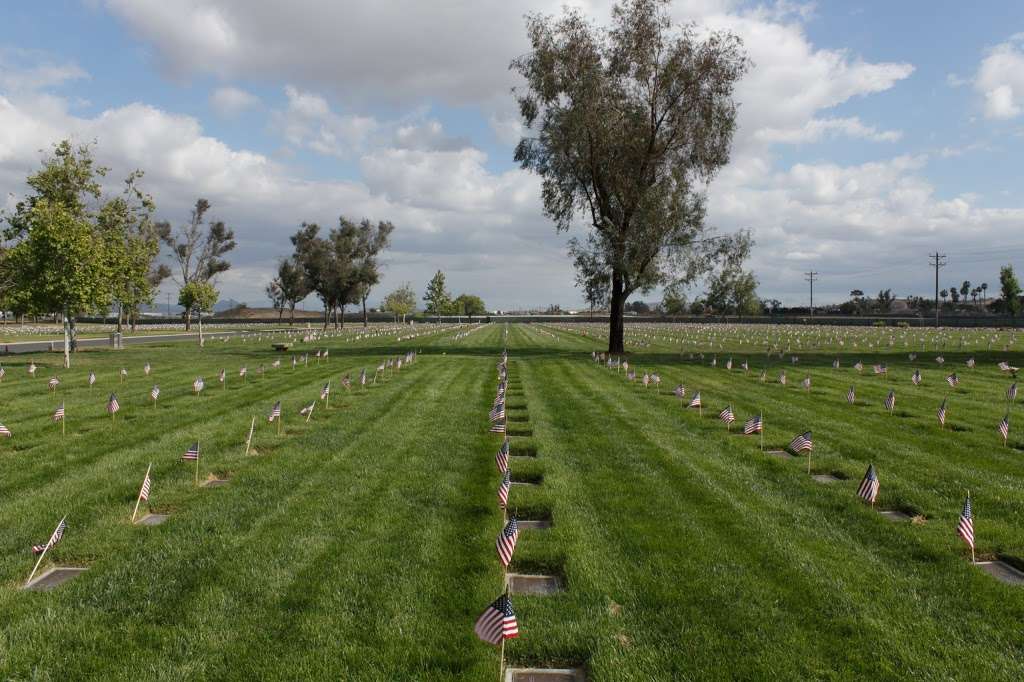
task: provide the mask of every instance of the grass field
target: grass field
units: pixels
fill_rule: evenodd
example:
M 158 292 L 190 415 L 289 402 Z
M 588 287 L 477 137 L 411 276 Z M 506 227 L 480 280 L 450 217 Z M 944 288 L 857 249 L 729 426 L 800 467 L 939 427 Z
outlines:
M 231 679 L 496 680 L 500 652 L 474 638 L 473 622 L 503 588 L 493 543 L 502 525 L 494 457 L 501 438 L 486 432 L 501 348 L 509 347 L 509 430 L 513 457 L 513 479 L 540 484 L 513 487 L 509 507 L 521 518 L 551 518 L 552 529 L 522 531 L 511 570 L 558 575 L 566 590 L 549 596 L 513 596 L 521 634 L 504 648 L 512 665 L 582 665 L 591 680 L 755 679 L 1020 679 L 1024 674 L 1024 587 L 1005 586 L 976 567 L 954 531 L 966 489 L 973 493 L 979 558 L 1024 558 L 1024 414 L 1012 407 L 1009 448 L 996 431 L 1010 379 L 995 364 L 1024 362 L 1006 333 L 974 331 L 959 335 L 912 331 L 859 330 L 631 327 L 629 364 L 661 375 L 661 387 L 645 387 L 590 359 L 603 345 L 600 327 L 486 326 L 467 334 L 452 329 L 410 340 L 345 337 L 300 345 L 300 350 L 330 347 L 330 362 L 271 370 L 268 343 L 158 346 L 78 353 L 72 371 L 50 369 L 57 356 L 14 357 L 4 364 L 2 421 L 15 435 L 0 444 L 0 677 L 16 679 Z M 840 481 L 822 485 L 808 476 L 805 459 L 779 460 L 762 454 L 758 439 L 728 432 L 716 415 L 728 403 L 742 420 L 763 411 L 768 447 L 784 447 L 797 432 L 814 431 L 813 473 L 833 473 Z M 19 590 L 34 562 L 29 547 L 45 540 L 64 513 L 70 529 L 48 556 L 61 565 L 88 566 L 88 572 L 48 593 Z M 422 350 L 416 363 L 369 388 L 345 393 L 338 380 L 412 349 Z M 158 528 L 132 526 L 128 519 L 148 463 L 153 467 L 152 507 L 173 515 Z M 916 523 L 892 523 L 856 498 L 857 483 L 872 461 L 882 482 L 877 507 L 919 516 Z M 224 488 L 196 488 L 182 453 L 196 439 L 201 443 L 200 473 L 229 477 Z M 332 380 L 331 408 L 317 407 L 308 425 L 296 413 Z M 671 394 L 678 382 L 703 395 L 703 418 Z M 265 416 L 276 399 L 284 403 L 284 435 Z M 61 399 L 67 406 L 67 437 L 49 417 Z M 123 406 L 113 425 L 103 406 L 113 390 Z M 256 414 L 255 456 L 244 456 L 244 438 Z M 940 430 L 934 410 L 949 396 L 947 428 Z M 45 389 L 50 372 L 62 377 L 56 396 Z M 163 389 L 156 408 L 146 400 L 153 382 Z M 893 415 L 881 406 L 890 389 L 898 395 Z M 208 387 L 196 397 L 190 388 L 198 374 Z M 888 377 L 871 375 L 872 363 L 887 364 Z M 943 380 L 953 370 L 962 378 L 955 390 Z M 33 360 L 42 366 L 34 380 L 23 369 Z M 91 369 L 100 377 L 92 392 L 84 380 Z M 849 385 L 856 385 L 857 405 L 845 403 Z M 227 368 L 227 390 L 215 382 L 221 367 Z M 924 375 L 921 387 L 909 382 L 915 367 Z M 130 369 L 126 385 L 116 381 L 121 366 Z M 776 382 L 784 367 L 790 384 Z

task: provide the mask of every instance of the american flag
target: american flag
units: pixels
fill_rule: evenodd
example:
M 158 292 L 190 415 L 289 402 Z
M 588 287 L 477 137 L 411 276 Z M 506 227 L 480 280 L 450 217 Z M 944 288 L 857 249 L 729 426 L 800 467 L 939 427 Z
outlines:
M 506 471 L 504 474 L 498 490 L 498 499 L 499 507 L 506 508 L 507 504 L 511 482 L 510 477 L 510 472 Z
M 650 382 L 650 377 L 649 373 L 644 372 L 642 379 L 642 383 L 645 388 L 649 386 Z
M 959 518 L 957 529 L 957 533 L 972 550 L 974 549 L 974 528 L 972 508 L 969 493 L 965 500 L 963 508 Z
M 952 375 L 947 376 L 946 380 L 948 384 L 952 387 L 956 387 L 959 383 L 959 379 L 955 373 L 950 374 Z
M 120 408 L 118 400 L 115 394 L 111 394 L 108 400 L 107 406 L 106 408 L 108 413 L 114 414 L 119 411 Z
M 937 417 L 940 425 L 944 425 L 946 420 L 947 406 L 947 399 L 943 399 L 941 404 L 937 411 Z
M 762 371 L 760 375 L 760 382 L 762 383 L 766 382 L 767 376 L 767 369 L 763 370 Z
M 749 365 L 747 361 L 748 360 L 744 360 L 741 365 L 741 367 L 744 371 L 745 372 L 749 371 Z
M 4 425 L 0 423 L 0 436 L 5 437 L 11 437 L 12 435 L 11 431 Z
M 508 466 L 510 450 L 508 438 L 506 438 L 496 454 L 495 459 L 499 472 L 504 473 L 508 471 Z
M 94 372 L 90 371 L 88 379 L 88 383 L 90 387 L 91 386 L 95 384 L 96 380 L 96 376 Z
M 60 421 L 64 419 L 65 413 L 65 409 L 63 401 L 57 408 L 52 417 L 53 421 Z
M 364 367 L 361 371 L 360 376 L 360 384 L 361 386 L 365 386 L 367 381 L 367 377 L 366 370 Z
M 48 389 L 53 390 L 61 383 L 57 377 L 51 377 L 48 381 Z
M 152 483 L 148 471 L 143 481 L 139 496 L 139 499 L 143 501 L 148 501 L 151 489 Z
M 813 449 L 812 433 L 809 431 L 795 437 L 789 445 L 789 448 L 792 452 L 797 453 L 814 450 Z
M 6 370 L 2 367 L 0 367 L 0 379 L 1 379 L 5 376 L 6 372 Z
M 293 369 L 295 369 L 297 365 L 297 358 L 293 355 L 291 364 Z
M 859 360 L 854 364 L 854 368 L 855 368 L 857 372 L 862 372 L 863 368 L 863 363 Z
M 247 367 L 243 366 L 242 366 L 239 371 L 239 376 L 244 378 L 247 374 Z
M 805 377 L 802 383 L 804 389 L 809 390 L 810 390 L 811 386 L 811 379 L 809 376 Z
M 935 359 L 937 363 L 941 365 L 944 364 L 944 360 L 945 361 L 943 356 L 937 356 Z
M 349 374 L 345 374 L 341 379 L 341 383 L 347 390 L 351 390 L 351 379 Z
M 493 433 L 506 433 L 506 425 L 504 420 L 492 422 L 489 431 Z
M 728 406 L 720 412 L 719 417 L 722 421 L 728 425 L 735 421 L 735 416 L 730 406 Z
M 1008 438 L 1009 428 L 1009 415 L 1010 414 L 1006 413 L 999 423 L 998 429 L 1003 438 L 1005 443 Z
M 196 442 L 188 448 L 182 457 L 182 460 L 193 461 L 199 459 L 199 444 L 200 443 Z
M 60 542 L 67 528 L 66 519 L 62 519 L 54 530 L 46 544 L 42 545 L 33 545 L 32 550 L 33 554 L 41 554 L 54 546 Z
M 330 391 L 330 382 L 324 385 L 320 393 L 320 400 L 326 400 L 329 395 Z
M 150 363 L 147 362 L 144 366 L 144 373 L 147 377 L 149 375 L 151 371 L 151 367 Z
M 917 358 L 917 354 L 915 353 L 908 353 L 908 358 L 910 362 L 914 362 Z
M 281 402 L 277 401 L 274 405 L 270 414 L 268 417 L 268 422 L 272 422 L 281 416 Z
M 193 384 L 193 391 L 197 394 L 203 390 L 205 386 L 205 383 L 202 377 L 197 377 Z
M 867 502 L 872 504 L 875 502 L 879 489 L 879 481 L 872 463 L 868 468 L 861 482 L 857 492 L 858 496 Z
M 1019 368 L 1009 365 L 1006 361 L 1002 361 L 998 363 L 999 370 L 1006 372 L 1011 372 L 1016 373 L 1019 369 Z
M 689 401 L 688 407 L 701 407 L 701 402 L 700 393 L 698 390 L 694 395 L 690 402 Z
M 781 372 L 778 378 L 778 383 L 785 385 L 787 384 L 787 378 L 785 372 Z
M 492 409 L 489 414 L 490 421 L 494 422 L 505 418 L 505 409 L 504 402 L 496 402 L 495 406 Z
M 839 369 L 840 365 L 840 362 L 838 358 L 837 358 L 833 360 L 832 364 L 832 368 L 835 369 Z
M 304 416 L 310 414 L 315 407 L 316 403 L 315 401 L 300 410 L 300 414 Z
M 34 362 L 31 362 L 29 366 L 28 365 L 28 370 L 29 374 L 34 376 L 36 372 L 37 368 L 37 367 Z
M 157 400 L 160 394 L 160 389 L 158 385 L 154 385 L 151 390 L 150 395 L 152 400 L 155 401 Z
M 226 378 L 226 369 L 221 368 L 223 369 L 219 372 L 218 378 L 218 382 L 223 384 L 225 382 Z
M 272 362 L 272 368 L 279 368 L 282 362 L 278 359 Z
M 727 370 L 731 371 L 733 364 L 732 358 L 730 357 L 726 362 L 725 366 Z
M 1017 394 L 1017 385 L 1015 381 L 1007 390 L 1007 400 L 1011 401 L 1011 402 L 1015 401 Z
M 122 367 L 120 371 L 120 375 L 125 378 L 128 374 L 127 369 L 123 367 Z
M 915 370 L 915 371 L 911 378 L 913 385 L 920 385 L 922 379 L 921 375 L 920 370 Z
M 974 368 L 975 366 L 975 359 L 972 355 L 966 362 L 966 366 L 969 368 Z
M 847 402 L 850 404 L 854 404 L 856 399 L 855 392 L 855 387 L 851 385 L 846 395 Z
M 892 412 L 894 408 L 896 398 L 895 395 L 894 390 L 891 389 L 884 402 L 884 406 L 887 411 Z
M 743 432 L 745 435 L 749 435 L 762 432 L 763 424 L 761 415 L 757 415 L 752 417 L 745 422 Z
M 486 608 L 476 622 L 474 630 L 479 639 L 493 645 L 499 645 L 504 640 L 518 637 L 518 623 L 510 600 L 507 595 L 502 595 Z
M 512 558 L 517 541 L 519 532 L 517 520 L 512 517 L 506 524 L 496 540 L 496 547 L 499 559 L 504 567 L 508 566 Z
M 678 384 L 673 391 L 675 396 L 681 399 L 684 397 L 686 388 L 681 384 Z

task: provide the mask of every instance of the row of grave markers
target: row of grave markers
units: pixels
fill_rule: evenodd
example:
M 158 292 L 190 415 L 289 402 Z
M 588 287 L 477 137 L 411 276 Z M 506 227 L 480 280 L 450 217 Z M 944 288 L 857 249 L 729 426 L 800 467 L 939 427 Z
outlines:
M 46 543 L 32 546 L 32 551 L 38 558 L 24 585 L 25 590 L 42 590 L 51 589 L 88 569 L 83 567 L 54 567 L 33 580 L 48 552 L 62 540 L 68 527 L 66 515 L 60 521 Z M 151 506 L 142 517 L 137 517 L 142 502 L 149 502 L 153 487 L 152 461 L 147 468 L 130 519 L 132 525 L 155 526 L 167 520 L 168 514 L 153 514 Z M 409 350 L 404 356 L 389 357 L 378 365 L 371 383 L 376 384 L 378 376 L 387 377 L 401 370 L 403 365 L 410 366 L 418 359 L 418 352 Z M 218 487 L 228 482 L 213 475 L 201 485 L 199 481 L 200 444 L 197 440 L 181 455 L 180 460 L 195 463 L 195 486 L 200 487 Z M 299 414 L 306 417 L 307 424 L 310 420 L 319 399 L 328 410 L 331 388 L 330 379 L 321 390 L 317 399 L 299 409 Z M 267 417 L 268 423 L 277 422 L 277 435 L 282 436 L 283 411 L 281 401 L 276 401 Z M 252 442 L 258 417 L 253 416 L 245 443 L 245 454 L 256 453 L 252 449 Z M 365 368 L 359 377 L 361 390 L 367 386 L 367 376 Z M 351 391 L 350 375 L 346 374 L 342 379 L 342 384 Z
M 968 490 L 954 532 L 970 548 L 971 562 L 1002 581 L 1012 584 L 1024 584 L 1024 573 L 1008 563 L 1001 560 L 977 562 L 975 552 L 975 516 L 970 493 Z M 784 458 L 806 454 L 808 467 L 807 472 L 816 482 L 828 484 L 841 480 L 830 474 L 812 475 L 811 461 L 814 444 L 811 430 L 795 435 L 784 450 L 768 450 L 768 455 Z M 857 497 L 874 508 L 881 484 L 874 464 L 870 464 L 857 489 Z M 760 439 L 760 450 L 764 451 L 765 422 L 763 411 L 745 421 L 742 433 L 746 435 L 758 435 Z M 629 368 L 628 361 L 617 358 L 614 362 L 603 353 L 593 352 L 592 359 L 610 369 L 625 370 L 627 381 L 635 381 L 635 372 Z M 700 391 L 695 392 L 689 402 L 685 401 L 686 388 L 680 382 L 672 392 L 686 408 L 698 408 L 698 418 L 702 418 L 702 403 Z M 730 404 L 717 415 L 729 431 L 736 417 Z M 880 514 L 892 521 L 910 520 L 909 516 L 896 510 L 880 510 Z M 651 383 L 660 385 L 660 375 L 645 373 L 644 387 Z M 1008 417 L 1004 417 L 998 428 L 1005 441 L 1008 426 Z M 886 401 L 886 409 L 892 412 L 894 399 L 891 392 Z M 940 408 L 939 420 L 944 422 L 945 401 Z M 1000 370 L 1005 371 L 1017 368 L 1004 368 L 1000 362 Z M 1014 383 L 1013 398 L 1017 394 Z

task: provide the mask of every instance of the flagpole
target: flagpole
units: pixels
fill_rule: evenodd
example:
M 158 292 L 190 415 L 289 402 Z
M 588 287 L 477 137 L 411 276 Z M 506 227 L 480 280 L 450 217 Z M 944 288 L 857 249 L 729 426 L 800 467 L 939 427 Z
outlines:
M 976 563 L 975 558 L 975 551 L 973 539 L 972 538 L 971 546 L 972 564 Z M 973 511 L 972 513 L 972 517 L 971 521 L 972 529 L 973 531 Z M 970 499 L 970 493 L 968 489 L 967 494 L 967 498 Z
M 195 474 L 195 484 L 198 488 L 199 460 L 199 454 L 200 450 L 199 445 L 199 441 L 197 441 L 196 444 Z
M 131 521 L 134 524 L 138 509 L 141 503 L 141 499 L 142 489 L 140 488 L 139 494 L 137 500 L 132 516 Z M 145 476 L 144 481 L 148 480 L 151 469 L 152 463 L 150 463 Z
M 760 431 L 760 448 L 763 453 L 764 450 L 764 422 L 763 413 L 760 413 L 761 428 Z
M 25 584 L 27 586 L 29 585 L 43 559 L 51 546 L 49 539 L 45 546 L 43 551 L 40 556 Z M 66 515 L 58 525 L 58 529 L 62 525 L 66 519 Z M 52 533 L 51 536 L 52 539 Z
M 278 417 L 277 423 L 278 423 L 277 431 L 277 435 L 280 436 L 281 435 L 281 431 L 283 418 L 283 409 L 282 412 Z
M 314 403 L 312 403 L 309 411 L 306 418 L 305 423 L 308 423 L 310 419 L 316 404 L 314 400 Z

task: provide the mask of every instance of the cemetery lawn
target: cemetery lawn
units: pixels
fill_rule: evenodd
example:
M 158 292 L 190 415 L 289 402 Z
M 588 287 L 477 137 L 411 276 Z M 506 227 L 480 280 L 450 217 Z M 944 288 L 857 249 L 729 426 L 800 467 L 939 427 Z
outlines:
M 978 558 L 1024 559 L 1024 419 L 1021 406 L 1011 407 L 1009 448 L 996 432 L 1010 379 L 995 367 L 997 361 L 1024 362 L 1019 352 L 989 351 L 979 332 L 970 332 L 965 349 L 918 349 L 915 363 L 900 344 L 872 354 L 822 343 L 800 352 L 797 366 L 774 358 L 763 385 L 764 333 L 719 336 L 712 348 L 679 326 L 650 337 L 632 333 L 628 359 L 638 372 L 659 371 L 662 386 L 646 388 L 590 359 L 605 342 L 576 328 L 511 324 L 508 333 L 510 387 L 507 402 L 513 456 L 513 479 L 540 484 L 512 487 L 509 507 L 523 519 L 551 519 L 551 530 L 522 530 L 511 571 L 558 576 L 566 590 L 547 596 L 512 596 L 521 634 L 504 648 L 512 665 L 582 665 L 590 680 L 747 679 L 1014 679 L 1024 677 L 1024 587 L 1006 586 L 970 564 L 970 551 L 953 533 L 967 488 L 974 499 Z M 505 327 L 492 323 L 456 341 L 452 330 L 411 340 L 335 338 L 298 346 L 298 352 L 330 347 L 330 362 L 290 369 L 290 354 L 273 353 L 269 341 L 210 345 L 204 350 L 182 343 L 79 352 L 72 370 L 55 369 L 58 354 L 5 357 L 0 420 L 15 436 L 0 443 L 0 679 L 243 679 L 496 680 L 500 651 L 475 639 L 472 624 L 503 587 L 494 545 L 503 520 L 496 503 L 498 435 L 486 433 Z M 19 590 L 32 567 L 31 544 L 43 543 L 64 513 L 70 528 L 44 564 L 89 567 L 84 574 L 46 594 Z M 762 454 L 757 437 L 738 435 L 742 422 L 762 410 L 766 447 L 781 449 L 799 432 L 814 432 L 813 471 L 842 479 L 825 485 L 809 478 L 806 457 L 783 460 Z M 338 379 L 413 348 L 423 350 L 415 364 L 367 389 L 345 392 Z M 133 527 L 128 520 L 148 463 L 153 462 L 152 508 L 172 515 L 158 528 Z M 857 484 L 871 461 L 882 483 L 876 509 L 902 510 L 918 521 L 893 524 L 856 498 Z M 228 477 L 223 488 L 195 488 L 194 467 L 179 456 L 198 439 L 200 476 Z M 331 408 L 318 405 L 308 425 L 297 413 L 332 379 Z M 670 393 L 681 382 L 705 401 L 702 419 Z M 284 403 L 284 436 L 265 418 L 276 399 Z M 61 399 L 67 406 L 67 436 L 49 418 Z M 112 390 L 123 405 L 113 424 L 103 408 Z M 730 403 L 738 416 L 730 434 L 716 416 Z M 244 456 L 244 438 L 256 415 L 255 456 Z M 948 394 L 948 421 L 941 431 L 934 412 Z M 881 408 L 890 387 L 897 391 L 895 415 Z M 146 399 L 154 382 L 163 390 L 156 408 Z M 871 364 L 885 361 L 889 377 L 872 376 Z M 50 374 L 62 377 L 55 396 L 45 386 Z M 208 386 L 198 397 L 190 389 L 197 374 Z M 915 366 L 925 375 L 920 388 L 909 383 Z M 962 378 L 955 390 L 943 380 L 953 370 Z M 41 366 L 34 380 L 23 369 L 33 359 Z M 91 392 L 84 379 L 92 369 L 100 380 Z M 227 390 L 216 382 L 221 366 L 227 369 Z M 853 383 L 859 404 L 844 401 Z M 790 385 L 775 382 L 784 367 Z

